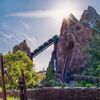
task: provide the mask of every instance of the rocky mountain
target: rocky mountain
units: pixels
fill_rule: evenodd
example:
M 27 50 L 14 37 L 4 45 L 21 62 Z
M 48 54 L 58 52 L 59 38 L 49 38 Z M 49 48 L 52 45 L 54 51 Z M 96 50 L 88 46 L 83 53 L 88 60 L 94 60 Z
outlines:
M 89 55 L 85 53 L 82 52 L 83 48 L 88 45 L 89 45 L 89 41 L 91 41 L 91 36 L 92 38 L 91 32 L 91 28 L 93 28 L 100 18 L 99 13 L 98 15 L 96 11 L 93 7 L 89 6 L 87 10 L 84 11 L 81 17 L 80 21 L 77 20 L 73 14 L 70 14 L 68 18 L 64 18 L 62 24 L 61 28 L 60 33 L 59 39 L 57 45 L 53 46 L 55 47 L 52 53 L 52 55 L 51 59 L 50 64 L 54 65 L 53 63 L 53 59 L 56 59 L 57 69 L 57 73 L 59 73 L 61 78 L 62 73 L 67 69 L 65 68 L 69 68 L 71 71 L 72 72 L 80 72 L 84 67 L 84 63 L 87 59 Z

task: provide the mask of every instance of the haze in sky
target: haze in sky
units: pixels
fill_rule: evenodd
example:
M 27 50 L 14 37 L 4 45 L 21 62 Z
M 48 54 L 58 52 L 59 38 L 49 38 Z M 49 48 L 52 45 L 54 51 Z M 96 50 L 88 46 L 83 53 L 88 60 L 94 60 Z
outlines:
M 60 33 L 60 29 L 62 22 L 63 18 L 67 18 L 70 13 L 74 13 L 72 14 L 79 20 L 83 12 L 89 5 L 95 8 L 98 13 L 100 13 L 100 8 L 99 3 L 100 5 L 100 0 L 0 0 L 0 52 L 4 53 L 4 54 L 8 53 L 9 49 L 11 52 L 14 46 L 14 45 L 18 44 L 24 40 L 27 40 L 27 42 L 32 51 L 47 40 L 53 36 L 57 34 L 59 35 Z M 51 52 L 53 51 L 53 45 L 47 49 L 33 59 L 35 66 L 35 70 L 38 71 L 44 68 L 46 69 L 50 60 L 51 56 Z

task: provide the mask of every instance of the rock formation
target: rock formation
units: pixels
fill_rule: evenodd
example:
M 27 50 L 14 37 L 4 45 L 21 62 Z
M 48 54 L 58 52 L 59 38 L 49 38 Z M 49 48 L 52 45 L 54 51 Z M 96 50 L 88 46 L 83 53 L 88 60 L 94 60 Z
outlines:
M 23 51 L 30 57 L 31 57 L 31 53 L 30 49 L 27 44 L 26 40 L 24 40 L 24 41 L 19 44 L 20 45 L 15 45 L 13 48 L 13 53 L 16 53 L 18 50 Z
M 55 56 L 57 57 L 55 57 L 57 61 L 57 73 L 59 73 L 61 75 L 65 69 L 65 65 L 66 66 L 72 71 L 70 72 L 78 72 L 84 68 L 84 64 L 87 59 L 89 55 L 85 53 L 82 52 L 83 48 L 88 45 L 89 45 L 89 41 L 91 40 L 91 28 L 93 28 L 96 23 L 97 23 L 99 19 L 100 21 L 100 16 L 99 16 L 94 8 L 89 6 L 87 10 L 84 11 L 81 17 L 80 21 L 79 21 L 75 18 L 73 14 L 70 14 L 68 18 L 64 18 L 62 24 L 61 28 L 60 33 L 59 39 L 55 50 L 55 47 L 54 50 L 52 54 L 51 61 L 50 65 L 51 64 L 53 65 L 52 59 L 53 61 L 54 57 L 54 53 L 56 50 Z
M 85 24 L 83 25 L 89 28 L 92 28 L 98 21 L 99 19 L 100 21 L 100 15 L 98 14 L 97 13 L 95 9 L 93 7 L 89 6 L 87 10 L 85 10 L 81 17 L 80 22 L 80 23 Z

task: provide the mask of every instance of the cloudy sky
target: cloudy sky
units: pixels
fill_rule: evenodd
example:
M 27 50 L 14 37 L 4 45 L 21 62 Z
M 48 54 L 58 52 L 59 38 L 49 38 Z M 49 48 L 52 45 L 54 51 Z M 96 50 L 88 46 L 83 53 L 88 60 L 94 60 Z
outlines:
M 28 44 L 32 51 L 47 40 L 51 37 L 57 34 L 59 35 L 60 33 L 60 28 L 64 17 L 68 17 L 69 14 L 72 13 L 75 15 L 78 20 L 80 19 L 81 15 L 83 12 L 89 5 L 93 7 L 97 10 L 98 13 L 100 13 L 100 0 L 0 0 L 0 52 L 6 54 L 9 50 L 12 51 L 13 46 L 17 44 L 18 44 L 25 39 L 26 39 Z M 46 69 L 50 60 L 52 49 L 53 51 L 53 46 L 51 46 L 36 57 L 33 60 L 35 64 L 35 68 L 37 72 L 38 71 L 44 68 Z

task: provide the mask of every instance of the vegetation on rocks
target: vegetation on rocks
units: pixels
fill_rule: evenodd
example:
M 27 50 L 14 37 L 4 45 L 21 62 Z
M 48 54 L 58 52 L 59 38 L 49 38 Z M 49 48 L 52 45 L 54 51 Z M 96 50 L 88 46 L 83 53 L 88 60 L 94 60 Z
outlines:
M 100 21 L 99 21 L 96 26 L 92 29 L 93 36 L 91 42 L 90 41 L 90 46 L 86 47 L 85 47 L 83 51 L 89 53 L 90 57 L 89 55 L 89 59 L 86 63 L 87 66 L 88 64 L 88 68 L 86 65 L 86 67 L 82 73 L 82 75 L 90 76 L 99 77 L 100 77 Z M 100 83 L 95 83 L 94 85 L 93 81 L 89 81 L 85 80 L 86 81 L 78 82 L 77 86 L 86 86 L 84 87 L 93 86 L 100 86 Z
M 57 81 L 57 78 L 55 72 L 53 68 L 54 67 L 50 65 L 50 67 L 49 65 L 47 69 L 46 76 L 45 85 L 55 87 L 55 86 L 62 87 L 69 86 L 67 84 L 61 83 Z

